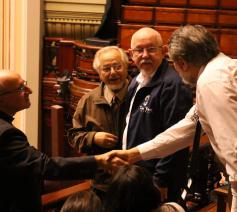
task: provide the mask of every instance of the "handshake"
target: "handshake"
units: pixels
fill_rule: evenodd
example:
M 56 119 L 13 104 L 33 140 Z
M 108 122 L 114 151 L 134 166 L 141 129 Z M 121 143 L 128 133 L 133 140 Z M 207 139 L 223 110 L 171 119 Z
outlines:
M 135 146 L 134 148 L 127 150 L 113 150 L 109 152 L 99 155 L 95 155 L 95 158 L 99 167 L 103 168 L 106 171 L 110 173 L 111 173 L 117 170 L 119 166 L 125 165 L 132 164 L 138 161 L 142 160 L 141 156 L 138 149 Z

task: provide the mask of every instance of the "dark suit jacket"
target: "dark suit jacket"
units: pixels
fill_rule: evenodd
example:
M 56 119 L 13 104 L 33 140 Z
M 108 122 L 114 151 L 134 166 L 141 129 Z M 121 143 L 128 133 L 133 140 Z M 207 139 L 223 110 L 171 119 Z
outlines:
M 97 166 L 94 156 L 86 157 L 63 158 L 61 157 L 48 158 L 45 154 L 30 146 L 24 133 L 12 125 L 13 118 L 1 112 L 0 113 L 0 191 L 0 211 L 6 212 L 10 211 L 12 212 L 25 211 L 34 212 L 41 211 L 41 187 L 43 179 L 74 179 L 93 178 L 97 168 Z

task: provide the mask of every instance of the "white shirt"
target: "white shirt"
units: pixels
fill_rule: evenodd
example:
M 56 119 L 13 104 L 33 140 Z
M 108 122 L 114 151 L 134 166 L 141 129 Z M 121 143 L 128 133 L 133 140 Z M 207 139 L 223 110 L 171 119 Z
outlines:
M 232 186 L 232 194 L 237 194 L 237 60 L 231 58 L 221 53 L 211 60 L 200 72 L 202 71 L 197 82 L 196 99 L 196 108 L 203 129 L 206 133 L 215 152 L 224 165 L 229 176 Z M 193 106 L 185 118 L 172 127 L 168 129 L 163 133 L 160 134 L 153 139 L 146 143 L 139 145 L 138 148 L 143 159 L 146 160 L 158 157 L 164 157 L 178 150 L 188 146 L 193 140 L 195 128 L 195 121 L 191 121 L 195 110 L 195 106 Z M 232 211 L 234 211 L 233 207 L 232 203 Z
M 232 201 L 231 212 L 237 212 L 237 60 L 232 59 L 223 54 L 220 54 L 209 63 L 208 63 L 204 71 L 200 76 L 198 81 L 197 98 L 197 108 L 201 123 L 204 130 L 207 134 L 212 145 L 213 149 L 225 167 L 231 183 Z
M 221 53 L 209 63 L 207 65 L 198 80 L 196 95 L 197 99 L 197 109 L 202 127 L 207 134 L 211 144 L 215 152 L 225 166 L 227 172 L 230 176 L 230 181 L 237 181 L 237 60 L 232 59 Z

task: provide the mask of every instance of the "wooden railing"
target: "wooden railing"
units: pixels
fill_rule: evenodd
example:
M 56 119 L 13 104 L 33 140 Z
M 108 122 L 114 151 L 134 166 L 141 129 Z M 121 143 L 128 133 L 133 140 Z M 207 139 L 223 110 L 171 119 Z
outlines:
M 71 195 L 77 192 L 83 191 L 89 189 L 91 185 L 90 180 L 88 180 L 83 182 L 66 188 L 57 190 L 46 194 L 43 194 L 41 197 L 43 208 L 47 208 L 53 205 L 57 205 L 60 201 L 64 201 Z

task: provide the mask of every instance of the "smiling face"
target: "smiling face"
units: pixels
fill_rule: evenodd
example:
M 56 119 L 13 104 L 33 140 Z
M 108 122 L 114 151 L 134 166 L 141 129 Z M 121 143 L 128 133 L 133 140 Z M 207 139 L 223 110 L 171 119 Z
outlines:
M 30 102 L 29 96 L 32 92 L 30 88 L 26 85 L 26 83 L 20 76 L 20 75 L 14 72 L 9 71 L 5 72 L 5 71 L 1 74 L 0 75 L 0 79 L 2 83 L 1 86 L 0 98 L 1 100 L 0 107 L 1 111 L 2 111 L 10 115 L 14 115 L 17 112 L 30 107 L 31 103 Z
M 157 69 L 160 65 L 164 57 L 164 50 L 162 46 L 162 40 L 159 33 L 153 29 L 149 28 L 143 28 L 134 33 L 134 34 L 131 41 L 131 47 L 130 51 L 132 59 L 138 68 L 143 74 L 144 75 L 149 74 L 149 75 L 156 71 Z
M 127 76 L 127 67 L 122 60 L 121 55 L 119 51 L 115 49 L 110 49 L 109 51 L 105 51 L 99 56 L 100 64 L 98 71 L 101 81 L 105 83 L 108 87 L 111 90 L 116 93 L 117 92 L 123 88 L 125 84 Z

